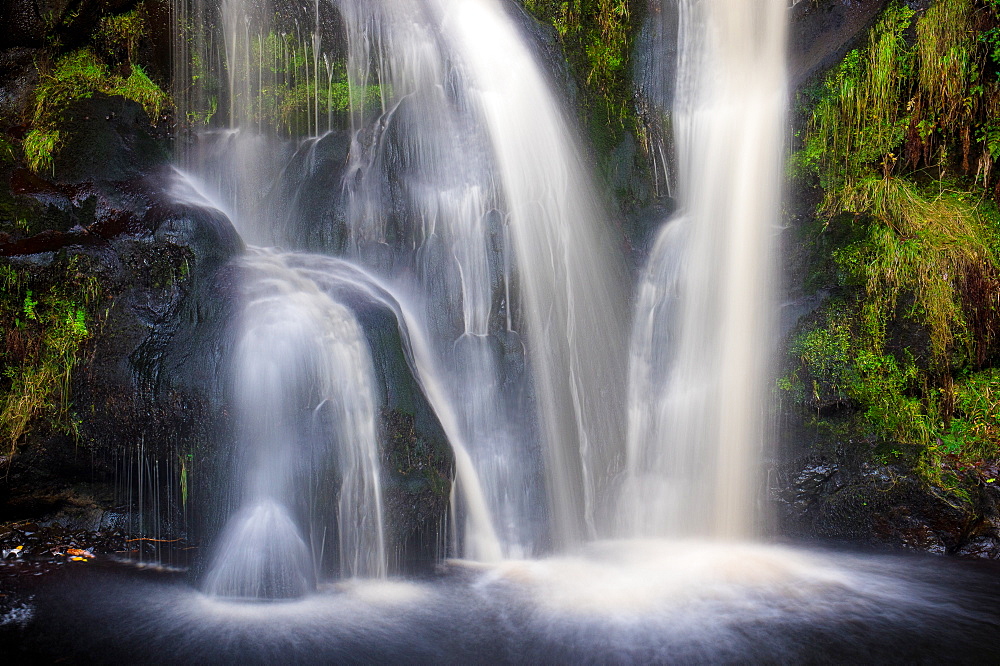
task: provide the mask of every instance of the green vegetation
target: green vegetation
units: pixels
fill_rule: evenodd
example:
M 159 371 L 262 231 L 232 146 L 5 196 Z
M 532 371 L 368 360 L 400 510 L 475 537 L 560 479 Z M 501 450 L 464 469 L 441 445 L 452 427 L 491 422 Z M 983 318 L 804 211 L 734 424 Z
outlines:
M 70 382 L 80 346 L 90 335 L 87 310 L 97 300 L 99 289 L 96 277 L 86 275 L 77 256 L 66 261 L 53 285 L 36 292 L 39 285 L 29 283 L 29 272 L 7 265 L 0 267 L 0 318 L 10 323 L 3 332 L 4 346 L 0 358 L 0 434 L 12 456 L 19 441 L 36 426 L 44 426 L 75 436 L 78 424 L 71 410 Z
M 139 42 L 146 28 L 146 20 L 144 2 L 131 11 L 120 15 L 103 17 L 93 39 L 108 56 L 117 60 L 127 62 L 133 62 Z
M 586 93 L 581 110 L 600 155 L 608 155 L 620 141 L 624 132 L 637 132 L 639 128 L 635 118 L 629 62 L 633 38 L 632 31 L 633 21 L 627 0 L 524 0 L 524 7 L 538 19 L 555 27 L 568 61 L 577 79 L 584 83 Z
M 54 158 L 66 137 L 63 128 L 68 110 L 75 101 L 89 98 L 96 94 L 125 97 L 142 105 L 153 123 L 170 103 L 169 97 L 148 76 L 142 67 L 133 61 L 138 43 L 146 27 L 144 7 L 141 3 L 137 8 L 123 15 L 103 17 L 93 37 L 92 46 L 61 55 L 50 65 L 41 67 L 40 82 L 36 89 L 31 129 L 25 138 L 23 148 L 25 159 L 29 167 L 37 172 L 50 168 Z
M 74 51 L 59 58 L 50 73 L 43 74 L 35 93 L 35 108 L 32 121 L 32 129 L 25 138 L 24 151 L 29 167 L 36 171 L 51 167 L 53 159 L 61 143 L 62 133 L 59 128 L 70 105 L 75 101 L 89 98 L 98 93 L 114 96 L 121 96 L 141 104 L 151 119 L 158 118 L 162 109 L 169 104 L 169 98 L 146 74 L 140 66 L 133 64 L 127 77 L 111 73 L 108 68 L 91 50 L 85 48 Z
M 1000 455 L 1000 419 L 992 398 L 1000 396 L 1000 376 L 991 364 L 1000 362 L 994 334 L 1000 329 L 1000 216 L 991 198 L 1000 194 L 1000 182 L 992 174 L 993 161 L 1000 153 L 1000 82 L 993 68 L 1000 44 L 997 3 L 949 0 L 937 2 L 922 15 L 895 1 L 883 12 L 865 47 L 853 51 L 805 97 L 812 111 L 800 151 L 791 159 L 794 176 L 814 180 L 823 190 L 816 243 L 832 256 L 833 299 L 792 342 L 790 353 L 795 366 L 778 384 L 792 399 L 819 410 L 836 406 L 854 407 L 876 439 L 904 444 L 926 481 L 951 488 L 957 483 L 953 468 Z
M 250 71 L 239 71 L 241 57 L 226 65 L 232 68 L 228 75 L 238 83 L 233 87 L 238 98 L 232 107 L 239 110 L 239 117 L 230 119 L 234 124 L 264 128 L 291 136 L 308 135 L 346 120 L 352 108 L 375 109 L 381 106 L 382 91 L 379 85 L 366 86 L 363 90 L 351 90 L 344 61 L 331 60 L 326 54 L 317 52 L 312 39 L 298 39 L 294 33 L 271 30 L 249 39 L 249 52 L 243 55 L 250 64 Z M 209 70 L 196 49 L 192 48 L 189 66 L 190 88 L 184 92 L 188 99 L 187 120 L 191 125 L 209 125 L 218 112 L 220 97 L 228 93 L 220 89 L 220 82 Z M 203 26 L 188 26 L 185 37 L 193 46 L 206 40 Z M 263 70 L 257 71 L 258 64 L 263 64 Z

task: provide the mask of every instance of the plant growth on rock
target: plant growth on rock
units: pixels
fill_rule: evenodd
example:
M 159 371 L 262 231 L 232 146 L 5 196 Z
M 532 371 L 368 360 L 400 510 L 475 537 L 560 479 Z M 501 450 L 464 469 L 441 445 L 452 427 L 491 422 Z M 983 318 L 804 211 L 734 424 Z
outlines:
M 800 151 L 793 156 L 793 170 L 800 180 L 816 182 L 823 192 L 810 242 L 819 250 L 820 281 L 831 290 L 832 299 L 798 331 L 791 344 L 792 369 L 778 384 L 793 400 L 824 412 L 845 407 L 856 409 L 874 438 L 903 445 L 892 450 L 913 462 L 925 480 L 963 494 L 962 484 L 979 482 L 977 475 L 958 474 L 1000 454 L 998 413 L 988 405 L 1000 389 L 995 366 L 1000 360 L 1000 219 L 994 199 L 1000 194 L 1000 180 L 994 172 L 1000 87 L 993 46 L 1000 21 L 995 3 L 945 0 L 920 13 L 894 1 L 886 8 L 864 46 L 850 52 L 837 67 L 803 95 L 812 112 Z
M 133 59 L 137 44 L 145 28 L 144 15 L 140 7 L 124 15 L 106 17 L 101 21 L 90 46 L 77 49 L 59 56 L 51 64 L 40 66 L 40 81 L 35 91 L 30 130 L 24 139 L 23 148 L 25 160 L 31 169 L 39 173 L 51 167 L 55 156 L 65 140 L 63 126 L 67 112 L 75 101 L 89 98 L 98 93 L 113 96 L 120 96 L 140 104 L 154 124 L 171 102 L 168 96 Z

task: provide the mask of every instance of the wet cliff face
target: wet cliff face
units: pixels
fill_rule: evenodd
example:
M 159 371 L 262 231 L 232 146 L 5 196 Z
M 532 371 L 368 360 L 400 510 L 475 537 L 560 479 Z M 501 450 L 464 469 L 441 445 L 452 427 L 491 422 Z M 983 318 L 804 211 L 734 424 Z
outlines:
M 234 279 L 226 264 L 244 247 L 228 221 L 219 213 L 177 205 L 170 195 L 173 124 L 161 84 L 170 79 L 163 55 L 169 43 L 163 3 L 111 2 L 40 3 L 4 2 L 0 6 L 5 25 L 17 26 L 0 46 L 0 131 L 0 266 L 4 280 L 2 296 L 4 351 L 0 356 L 4 479 L 0 486 L 0 521 L 54 521 L 75 529 L 134 529 L 147 513 L 167 530 L 183 530 L 190 522 L 190 502 L 205 484 L 191 463 L 207 442 L 225 442 L 228 430 L 219 369 Z M 31 141 L 40 131 L 54 138 L 40 163 Z
M 995 305 L 996 281 L 996 187 L 988 138 L 993 116 L 987 111 L 1000 90 L 991 54 L 999 16 L 990 7 L 965 3 L 871 3 L 870 19 L 861 16 L 864 4 L 849 9 L 868 26 L 831 59 L 811 55 L 803 62 L 820 64 L 799 86 L 787 201 L 785 340 L 780 352 L 777 391 L 783 447 L 775 465 L 772 487 L 782 531 L 795 535 L 993 558 L 1000 556 L 1000 518 L 996 506 L 997 450 L 991 392 L 996 381 Z M 846 12 L 805 3 L 802 17 Z M 831 33 L 808 30 L 803 35 L 825 43 Z M 967 65 L 952 68 L 957 53 Z M 896 129 L 872 134 L 875 127 Z
M 231 261 L 245 249 L 227 217 L 212 209 L 180 204 L 172 193 L 177 178 L 170 164 L 177 129 L 166 99 L 165 3 L 148 2 L 82 2 L 70 7 L 3 2 L 0 13 L 21 28 L 0 50 L 0 184 L 0 334 L 6 343 L 0 355 L 0 424 L 3 430 L 0 523 L 29 524 L 29 531 L 64 528 L 190 540 L 212 536 L 223 517 L 206 507 L 225 505 L 233 439 L 229 358 L 240 301 L 241 269 Z M 395 318 L 372 312 L 366 325 L 380 369 L 380 391 L 386 396 L 380 425 L 390 445 L 383 455 L 388 478 L 387 501 L 394 516 L 389 535 L 395 566 L 432 566 L 452 478 L 452 460 L 446 439 L 406 364 Z M 308 182 L 318 195 L 337 191 L 346 158 L 346 138 L 332 135 L 323 141 L 322 182 Z M 31 143 L 39 128 L 58 138 L 39 161 Z M 91 537 L 93 543 L 120 550 L 121 540 Z M 50 550 L 44 536 L 31 536 L 40 554 Z M 155 543 L 141 541 L 128 546 L 155 548 Z M 302 241 L 322 246 L 322 238 Z M 24 539 L 24 529 L 9 533 Z

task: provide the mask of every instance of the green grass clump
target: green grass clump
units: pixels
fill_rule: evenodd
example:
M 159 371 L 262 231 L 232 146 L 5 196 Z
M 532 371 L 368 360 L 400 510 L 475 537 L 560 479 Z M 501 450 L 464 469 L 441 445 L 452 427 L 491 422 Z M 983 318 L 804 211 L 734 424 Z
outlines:
M 990 40 L 981 38 L 1000 21 L 971 0 L 938 1 L 921 14 L 897 2 L 888 4 L 863 47 L 850 52 L 810 93 L 812 110 L 801 148 L 792 159 L 793 175 L 815 181 L 824 191 L 816 216 L 825 222 L 820 234 L 844 240 L 829 249 L 836 266 L 838 297 L 811 326 L 794 337 L 789 350 L 795 368 L 778 383 L 795 401 L 815 407 L 848 406 L 857 412 L 877 438 L 910 446 L 924 479 L 939 486 L 954 486 L 953 462 L 1000 456 L 997 409 L 989 402 L 1000 395 L 997 373 L 987 365 L 998 360 L 995 340 L 1000 329 L 1000 228 L 996 205 L 988 198 L 1000 195 L 1000 183 L 992 193 L 992 161 L 1000 152 L 1000 82 L 987 66 Z
M 874 167 L 885 166 L 891 168 L 895 159 L 893 151 L 903 141 L 909 118 L 899 102 L 906 89 L 908 74 L 912 66 L 913 53 L 903 37 L 915 13 L 904 6 L 893 4 L 886 11 L 873 29 L 868 49 L 855 49 L 826 77 L 816 93 L 818 98 L 809 125 L 804 147 L 793 159 L 799 174 L 817 175 L 826 196 L 821 210 L 829 216 L 845 208 L 840 199 L 841 193 L 857 179 L 869 175 Z
M 103 17 L 94 36 L 96 42 L 100 44 L 107 53 L 113 54 L 128 62 L 133 60 L 139 42 L 146 30 L 146 16 L 144 3 L 140 3 L 135 9 L 123 14 Z
M 59 127 L 65 119 L 65 113 L 73 102 L 89 98 L 98 93 L 114 96 L 121 96 L 141 104 L 151 119 L 155 120 L 163 108 L 170 103 L 169 97 L 148 77 L 141 67 L 135 64 L 130 65 L 131 72 L 127 77 L 111 73 L 108 68 L 89 48 L 74 51 L 59 58 L 50 72 L 43 75 L 35 93 L 35 104 L 31 130 L 25 138 L 24 151 L 29 168 L 37 172 L 50 168 L 64 137 Z
M 906 314 L 927 327 L 934 362 L 941 368 L 947 367 L 957 337 L 971 344 L 966 335 L 965 306 L 975 307 L 974 303 L 962 303 L 961 278 L 970 272 L 995 269 L 997 262 L 991 246 L 995 231 L 984 224 L 974 205 L 957 194 L 944 192 L 927 195 L 911 182 L 895 176 L 883 177 L 870 176 L 856 181 L 839 192 L 841 203 L 848 210 L 861 212 L 871 218 L 867 238 L 859 244 L 842 251 L 843 267 L 859 276 L 865 282 L 868 298 L 864 315 L 870 325 L 874 344 L 882 344 L 885 326 L 894 316 L 900 295 L 913 295 L 913 302 Z
M 59 130 L 53 129 L 36 129 L 31 130 L 26 136 L 23 145 L 23 152 L 29 167 L 38 173 L 51 165 L 54 154 L 61 143 L 61 134 Z

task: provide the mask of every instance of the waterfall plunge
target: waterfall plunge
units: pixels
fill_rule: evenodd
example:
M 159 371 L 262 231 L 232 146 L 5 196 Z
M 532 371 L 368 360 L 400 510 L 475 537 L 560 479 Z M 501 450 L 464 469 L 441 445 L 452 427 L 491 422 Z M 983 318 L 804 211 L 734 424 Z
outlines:
M 758 527 L 758 469 L 765 432 L 763 416 L 766 372 L 774 320 L 772 250 L 779 214 L 783 126 L 787 93 L 785 75 L 785 3 L 780 0 L 679 0 L 677 81 L 674 91 L 672 123 L 677 154 L 679 214 L 662 228 L 638 287 L 630 364 L 628 463 L 620 511 L 622 531 L 629 536 L 708 536 L 733 538 L 753 536 Z M 663 20 L 670 14 L 654 1 L 652 15 Z M 667 53 L 663 44 L 655 44 L 653 54 Z M 655 35 L 671 34 L 668 28 L 654 31 Z M 646 88 L 663 91 L 663 86 L 650 85 Z

